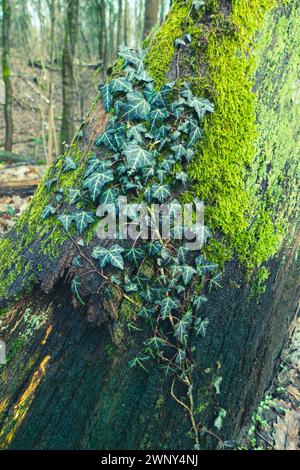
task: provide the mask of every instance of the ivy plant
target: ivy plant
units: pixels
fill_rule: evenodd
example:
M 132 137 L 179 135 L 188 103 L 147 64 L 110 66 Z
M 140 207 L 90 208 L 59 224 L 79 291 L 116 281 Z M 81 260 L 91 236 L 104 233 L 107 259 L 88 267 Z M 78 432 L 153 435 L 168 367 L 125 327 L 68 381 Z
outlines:
M 174 82 L 164 84 L 159 90 L 144 67 L 145 52 L 122 47 L 119 54 L 124 60 L 123 70 L 119 76 L 99 87 L 103 106 L 110 115 L 107 127 L 96 139 L 95 146 L 101 150 L 90 158 L 86 165 L 80 186 L 69 188 L 65 203 L 45 206 L 41 218 L 57 217 L 69 236 L 71 230 L 77 231 L 77 238 L 71 237 L 81 253 L 73 259 L 73 267 L 82 268 L 82 252 L 86 248 L 82 238 L 87 228 L 95 223 L 97 206 L 101 203 L 114 203 L 118 196 L 126 196 L 130 202 L 144 202 L 150 208 L 152 203 L 180 204 L 176 198 L 188 185 L 187 167 L 194 156 L 194 147 L 202 138 L 203 118 L 214 111 L 214 106 L 210 101 L 194 95 L 191 85 L 187 81 L 180 87 Z M 103 246 L 99 243 L 93 250 L 90 263 L 99 275 L 99 282 L 106 282 L 101 294 L 110 296 L 115 288 L 138 309 L 138 317 L 150 325 L 156 325 L 151 338 L 146 342 L 143 350 L 129 362 L 129 366 L 147 368 L 147 363 L 157 357 L 167 373 L 173 376 L 171 396 L 189 412 L 197 449 L 199 445 L 200 427 L 196 420 L 197 399 L 194 395 L 193 386 L 194 359 L 193 346 L 195 338 L 203 338 L 209 330 L 209 319 L 202 315 L 203 305 L 208 301 L 201 291 L 204 278 L 209 277 L 209 288 L 220 287 L 221 275 L 216 264 L 199 255 L 189 254 L 181 240 L 146 240 L 137 238 L 129 247 L 113 241 Z M 76 275 L 71 282 L 71 290 L 80 303 L 84 303 L 80 276 Z M 62 172 L 76 171 L 77 165 L 69 155 L 62 164 Z M 187 387 L 186 398 L 178 398 L 175 389 L 178 381 Z M 139 268 L 145 263 L 151 263 L 153 274 L 144 274 Z M 220 411 L 216 419 L 215 427 L 220 427 L 226 414 Z M 47 186 L 59 185 L 59 177 L 50 179 Z M 187 46 L 193 39 L 187 34 L 182 41 Z M 204 2 L 196 1 L 192 4 L 197 10 Z M 210 235 L 209 229 L 205 227 L 205 237 Z M 130 217 L 135 220 L 135 214 L 131 212 Z M 172 227 L 173 234 L 179 228 Z

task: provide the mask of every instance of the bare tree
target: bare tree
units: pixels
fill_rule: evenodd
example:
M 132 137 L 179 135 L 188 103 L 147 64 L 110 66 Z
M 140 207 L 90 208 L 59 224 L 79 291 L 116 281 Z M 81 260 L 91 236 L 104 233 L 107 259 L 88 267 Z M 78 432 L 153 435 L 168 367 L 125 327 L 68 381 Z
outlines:
M 159 4 L 159 0 L 146 0 L 145 7 L 144 31 L 144 37 L 148 36 L 150 32 L 153 27 L 157 22 L 158 18 Z
M 12 88 L 10 76 L 9 54 L 10 48 L 10 36 L 11 14 L 11 4 L 10 0 L 2 0 L 2 9 L 3 13 L 2 28 L 2 63 L 3 77 L 5 88 L 5 102 L 4 109 L 6 130 L 5 137 L 5 150 L 11 152 L 12 150 L 13 129 L 12 108 Z
M 61 152 L 64 152 L 64 144 L 70 144 L 73 136 L 74 128 L 74 98 L 75 88 L 74 63 L 74 58 L 77 35 L 78 23 L 79 0 L 67 0 L 67 10 L 65 26 L 65 33 L 64 46 L 62 60 L 62 77 L 63 99 L 62 124 L 61 127 Z

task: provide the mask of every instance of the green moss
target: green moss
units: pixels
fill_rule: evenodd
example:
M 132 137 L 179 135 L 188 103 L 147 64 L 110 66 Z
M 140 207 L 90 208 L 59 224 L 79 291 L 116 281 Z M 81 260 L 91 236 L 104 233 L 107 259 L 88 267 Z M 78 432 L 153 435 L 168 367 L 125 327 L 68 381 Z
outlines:
M 270 122 L 268 116 L 271 110 L 268 102 L 262 110 L 265 99 L 271 94 L 270 82 L 279 83 L 278 99 L 286 101 L 287 91 L 291 81 L 296 79 L 289 66 L 285 73 L 289 83 L 281 89 L 282 81 L 277 79 L 276 68 L 280 64 L 283 52 L 294 47 L 294 53 L 296 57 L 297 44 L 295 20 L 290 19 L 289 24 L 294 24 L 294 30 L 291 35 L 296 43 L 289 47 L 289 29 L 287 24 L 282 25 L 278 37 L 281 47 L 270 48 L 270 55 L 267 62 L 264 55 L 267 45 L 272 43 L 270 35 L 273 28 L 272 11 L 276 5 L 275 0 L 255 1 L 250 3 L 245 0 L 234 0 L 232 4 L 232 10 L 226 19 L 222 13 L 213 17 L 209 30 L 194 30 L 194 38 L 193 45 L 196 59 L 201 57 L 201 64 L 193 64 L 196 79 L 194 88 L 200 96 L 206 95 L 215 103 L 215 112 L 204 122 L 204 140 L 198 145 L 197 157 L 190 166 L 189 174 L 194 183 L 195 192 L 206 204 L 206 223 L 215 232 L 222 233 L 222 241 L 211 240 L 205 249 L 213 259 L 221 264 L 237 255 L 242 263 L 251 271 L 277 252 L 283 239 L 284 228 L 282 211 L 278 210 L 278 204 L 283 192 L 283 188 L 278 187 L 278 176 L 289 159 L 296 141 L 295 129 L 300 120 L 294 114 L 290 130 L 274 105 L 274 119 Z M 261 148 L 265 147 L 266 140 L 270 140 L 269 158 L 273 160 L 274 166 L 268 178 L 269 187 L 266 194 L 263 198 L 260 191 L 260 184 L 266 174 L 266 164 L 261 168 Z M 253 89 L 256 71 L 262 66 L 262 61 L 274 64 L 274 70 L 270 70 L 264 83 L 265 90 L 259 85 L 257 94 Z M 281 111 L 287 118 L 291 111 L 285 101 Z M 290 213 L 295 209 L 295 203 L 290 206 Z M 288 19 L 284 18 L 278 23 L 287 23 Z M 276 149 L 278 145 L 283 147 L 281 153 Z M 277 57 L 272 60 L 271 56 L 275 51 Z M 260 174 L 256 171 L 260 164 Z M 273 204 L 277 195 L 277 205 Z M 203 79 L 198 80 L 199 74 Z
M 190 0 L 178 0 L 173 2 L 173 6 L 166 20 L 152 41 L 150 49 L 146 59 L 146 63 L 148 71 L 155 80 L 156 87 L 159 87 L 167 81 L 166 76 L 175 53 L 174 42 L 176 39 L 183 36 L 186 28 L 186 20 L 191 9 L 192 1 Z

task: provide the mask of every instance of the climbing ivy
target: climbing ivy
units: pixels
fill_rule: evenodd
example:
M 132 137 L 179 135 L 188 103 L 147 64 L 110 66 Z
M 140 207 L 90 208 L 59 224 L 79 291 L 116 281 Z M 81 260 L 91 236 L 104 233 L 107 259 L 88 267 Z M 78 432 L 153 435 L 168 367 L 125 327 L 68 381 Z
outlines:
M 214 112 L 214 106 L 210 101 L 195 96 L 190 83 L 186 82 L 179 87 L 174 81 L 157 88 L 153 80 L 144 68 L 145 51 L 137 51 L 123 47 L 118 54 L 124 59 L 123 71 L 117 77 L 99 87 L 104 108 L 111 115 L 106 128 L 96 139 L 95 144 L 102 149 L 101 160 L 97 154 L 91 157 L 86 166 L 80 187 L 69 188 L 64 207 L 57 199 L 56 207 L 48 205 L 43 212 L 42 218 L 57 217 L 69 236 L 79 249 L 79 254 L 73 259 L 73 266 L 80 267 L 87 256 L 83 252 L 84 244 L 81 238 L 79 243 L 73 237 L 74 230 L 81 237 L 89 226 L 95 222 L 97 206 L 101 203 L 114 203 L 118 196 L 126 196 L 130 202 L 146 203 L 150 218 L 152 203 L 179 204 L 178 198 L 188 182 L 186 167 L 194 157 L 194 146 L 202 137 L 202 125 L 205 114 Z M 138 310 L 138 316 L 149 324 L 152 334 L 139 354 L 130 361 L 129 367 L 139 366 L 147 370 L 147 362 L 157 358 L 167 374 L 172 376 L 171 396 L 189 412 L 196 448 L 200 445 L 200 425 L 197 421 L 197 401 L 193 387 L 193 375 L 195 367 L 193 342 L 195 337 L 205 337 L 209 324 L 208 318 L 202 316 L 202 306 L 207 300 L 202 291 L 203 280 L 207 277 L 209 288 L 220 287 L 221 274 L 216 264 L 188 250 L 182 240 L 142 240 L 139 236 L 131 245 L 113 242 L 95 247 L 89 260 L 93 274 L 98 273 L 102 296 L 113 297 L 115 289 Z M 84 304 L 80 275 L 76 275 L 71 282 L 71 290 L 80 303 Z M 64 160 L 60 173 L 76 170 L 77 164 L 69 157 Z M 186 396 L 178 398 L 175 389 L 178 382 L 186 386 Z M 220 428 L 225 415 L 222 409 L 218 414 L 216 428 Z M 143 265 L 149 263 L 152 267 L 151 275 L 143 273 Z M 137 217 L 137 212 L 132 210 L 126 215 L 134 221 Z M 59 176 L 48 183 L 57 185 L 59 195 Z M 186 36 L 183 41 L 186 45 L 191 42 L 191 37 Z M 205 237 L 210 236 L 209 228 L 205 228 Z M 202 2 L 195 2 L 195 7 L 200 7 Z M 179 228 L 172 226 L 173 233 Z M 176 47 L 182 43 L 177 39 Z

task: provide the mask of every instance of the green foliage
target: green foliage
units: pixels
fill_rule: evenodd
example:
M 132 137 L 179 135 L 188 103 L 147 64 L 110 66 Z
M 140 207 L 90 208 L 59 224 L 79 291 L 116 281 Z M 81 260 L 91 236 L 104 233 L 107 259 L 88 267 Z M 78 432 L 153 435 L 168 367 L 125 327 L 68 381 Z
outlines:
M 125 59 L 123 74 L 100 87 L 103 104 L 106 110 L 114 110 L 106 128 L 97 138 L 95 144 L 104 150 L 104 157 L 101 161 L 96 154 L 92 156 L 84 167 L 80 187 L 69 187 L 68 202 L 70 206 L 76 204 L 80 211 L 61 212 L 60 206 L 48 208 L 47 216 L 57 212 L 59 221 L 68 235 L 73 221 L 80 237 L 96 219 L 96 204 L 101 203 L 113 203 L 117 196 L 126 196 L 132 202 L 147 202 L 150 219 L 151 203 L 179 204 L 177 200 L 172 200 L 172 194 L 188 185 L 187 165 L 194 156 L 193 146 L 202 138 L 203 116 L 213 111 L 213 106 L 209 101 L 195 96 L 189 83 L 184 83 L 182 88 L 177 90 L 174 83 L 168 83 L 157 89 L 150 76 L 144 69 L 144 52 L 122 48 L 119 55 Z M 192 354 L 190 343 L 193 337 L 205 336 L 209 320 L 198 318 L 199 312 L 206 299 L 197 288 L 198 295 L 193 294 L 195 286 L 200 286 L 204 276 L 211 276 L 211 285 L 218 285 L 217 265 L 200 256 L 188 253 L 183 241 L 153 240 L 138 239 L 130 246 L 124 247 L 110 241 L 104 246 L 96 246 L 91 254 L 98 264 L 100 269 L 93 268 L 93 274 L 98 273 L 104 285 L 102 294 L 110 297 L 115 289 L 119 295 L 135 305 L 138 317 L 156 325 L 154 336 L 145 342 L 145 348 L 130 363 L 130 367 L 139 366 L 145 368 L 146 363 L 156 357 L 173 372 L 178 380 L 184 380 L 185 384 L 192 383 Z M 72 292 L 82 304 L 80 277 L 74 276 L 71 285 Z M 78 164 L 69 157 L 62 166 L 62 172 L 76 170 Z M 73 266 L 83 270 L 81 255 L 73 259 Z M 132 209 L 126 215 L 134 221 L 139 214 Z M 76 240 L 80 253 L 85 247 L 84 240 Z M 187 44 L 191 44 L 191 37 L 187 34 L 184 39 Z M 168 350 L 171 346 L 176 352 L 171 357 Z M 150 264 L 150 272 L 140 268 Z M 172 225 L 172 231 L 185 228 Z M 130 329 L 140 329 L 130 322 Z M 188 397 L 192 397 L 191 384 Z M 117 268 L 116 272 L 111 273 L 111 268 Z M 90 260 L 90 265 L 95 266 L 94 261 Z M 192 224 L 189 230 L 196 230 Z M 199 432 L 194 428 L 195 437 Z M 58 188 L 59 178 L 55 181 Z
M 111 170 L 107 170 L 109 171 L 97 172 L 93 173 L 85 180 L 83 184 L 83 188 L 88 188 L 89 191 L 91 196 L 92 200 L 95 201 L 102 191 L 103 187 L 108 183 L 114 180 L 113 173 Z
M 125 249 L 116 244 L 106 248 L 100 246 L 94 249 L 92 256 L 99 261 L 100 268 L 104 268 L 108 264 L 123 270 L 124 268 L 124 261 L 122 255 Z
M 56 209 L 51 205 L 47 205 L 43 210 L 41 216 L 42 220 L 43 220 L 56 213 Z
M 93 213 L 91 212 L 79 211 L 81 212 L 78 212 L 74 213 L 74 219 L 77 231 L 80 233 L 78 234 L 83 234 L 88 225 L 92 224 L 95 220 Z

